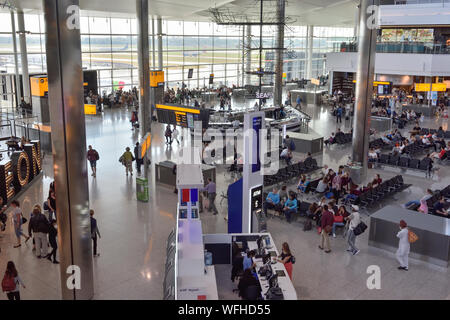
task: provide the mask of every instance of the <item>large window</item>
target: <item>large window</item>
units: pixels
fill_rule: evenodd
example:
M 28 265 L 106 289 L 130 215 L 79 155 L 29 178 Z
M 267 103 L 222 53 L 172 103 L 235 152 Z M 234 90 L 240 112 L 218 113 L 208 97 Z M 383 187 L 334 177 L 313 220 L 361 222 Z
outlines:
M 264 26 L 262 42 L 264 49 L 261 58 L 258 50 L 253 50 L 243 56 L 243 30 L 241 26 L 222 26 L 209 22 L 181 21 L 162 21 L 163 66 L 169 86 L 181 86 L 182 82 L 191 87 L 208 86 L 210 74 L 214 74 L 215 85 L 223 84 L 230 85 L 242 85 L 243 61 L 250 55 L 252 70 L 258 69 L 260 58 L 265 69 L 271 71 L 274 67 L 275 52 L 272 48 L 276 47 L 274 26 Z M 98 70 L 98 84 L 101 92 L 120 87 L 128 88 L 138 85 L 137 32 L 137 21 L 133 18 L 120 18 L 104 16 L 88 16 L 81 12 L 80 24 L 82 57 L 83 68 L 94 70 Z M 307 31 L 307 26 L 287 26 L 285 30 L 285 41 L 284 70 L 287 80 L 304 78 L 306 74 Z M 325 72 L 325 61 L 324 54 L 333 50 L 333 45 L 350 39 L 353 35 L 353 28 L 314 27 L 312 77 L 318 77 Z M 44 19 L 42 14 L 25 14 L 26 29 L 31 32 L 26 35 L 30 73 L 46 71 Z M 0 71 L 14 72 L 14 65 L 10 13 L 0 13 Z M 154 69 L 152 49 L 153 32 L 156 50 L 158 38 L 149 22 L 150 67 Z M 258 48 L 260 40 L 259 27 L 252 27 L 252 48 Z M 272 82 L 273 77 L 265 77 L 264 81 Z M 188 78 L 189 69 L 193 69 L 192 78 Z M 257 77 L 252 77 L 254 82 L 257 83 Z M 157 24 L 155 19 L 155 30 Z

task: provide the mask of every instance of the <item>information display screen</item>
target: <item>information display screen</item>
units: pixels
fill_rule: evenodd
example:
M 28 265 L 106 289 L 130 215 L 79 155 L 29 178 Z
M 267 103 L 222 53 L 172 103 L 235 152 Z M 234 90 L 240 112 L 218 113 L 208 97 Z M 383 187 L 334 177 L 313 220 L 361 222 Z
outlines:
M 156 104 L 158 122 L 167 124 L 180 126 L 186 128 L 194 129 L 194 121 L 202 121 L 203 128 L 207 128 L 209 123 L 209 111 L 193 107 L 187 107 L 175 105 L 164 105 Z

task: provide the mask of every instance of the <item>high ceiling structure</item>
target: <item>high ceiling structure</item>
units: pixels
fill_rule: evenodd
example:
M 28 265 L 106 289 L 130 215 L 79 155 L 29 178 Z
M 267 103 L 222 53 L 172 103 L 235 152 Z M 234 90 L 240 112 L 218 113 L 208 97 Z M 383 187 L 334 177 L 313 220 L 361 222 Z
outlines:
M 222 10 L 226 10 L 232 13 L 243 14 L 250 16 L 259 14 L 259 9 L 258 0 L 149 0 L 150 13 L 153 15 L 158 15 L 168 20 L 211 21 L 211 17 L 210 8 L 216 8 Z M 342 26 L 354 26 L 358 0 L 286 0 L 286 16 L 297 25 Z M 96 16 L 131 17 L 135 16 L 136 0 L 80 0 L 80 7 L 84 14 Z M 12 4 L 26 12 L 42 12 L 42 1 L 36 0 L 8 0 L 7 2 Z M 3 11 L 8 9 L 0 7 Z M 0 0 L 0 3 L 5 2 L 5 0 Z

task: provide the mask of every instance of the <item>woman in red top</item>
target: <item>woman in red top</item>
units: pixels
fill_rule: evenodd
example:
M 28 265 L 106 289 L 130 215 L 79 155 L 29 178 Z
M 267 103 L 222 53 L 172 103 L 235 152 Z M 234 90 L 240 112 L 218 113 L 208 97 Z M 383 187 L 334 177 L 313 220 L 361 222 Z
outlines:
M 382 180 L 379 174 L 376 174 L 374 180 L 372 182 L 372 186 L 379 185 L 382 183 Z
M 334 220 L 332 228 L 332 233 L 334 238 L 336 237 L 335 232 L 336 226 L 345 226 L 344 219 L 344 214 L 346 214 L 346 211 L 344 206 L 341 206 L 338 211 L 334 214 Z

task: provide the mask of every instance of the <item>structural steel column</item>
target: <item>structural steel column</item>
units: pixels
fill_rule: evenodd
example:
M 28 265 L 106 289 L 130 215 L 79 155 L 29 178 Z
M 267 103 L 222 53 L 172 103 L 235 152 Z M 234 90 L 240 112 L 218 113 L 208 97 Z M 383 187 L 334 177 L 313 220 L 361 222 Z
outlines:
M 163 61 L 162 42 L 162 20 L 160 16 L 158 16 L 157 21 L 157 25 L 158 43 L 158 70 L 163 70 Z
M 367 23 L 370 15 L 367 11 L 368 7 L 376 4 L 377 0 L 361 0 L 360 9 L 359 32 L 358 55 L 358 62 L 356 78 L 355 108 L 353 130 L 352 153 L 352 160 L 360 167 L 358 176 L 360 181 L 359 183 L 365 180 L 367 173 L 368 150 L 369 144 L 369 137 L 371 106 L 373 91 L 375 57 L 376 39 L 376 30 Z
M 30 87 L 29 75 L 27 55 L 26 34 L 25 35 L 24 16 L 23 11 L 19 10 L 17 11 L 18 27 L 19 37 L 19 41 L 21 56 L 22 77 L 23 85 L 23 96 L 25 101 L 29 103 L 31 102 Z
M 89 209 L 88 177 L 86 158 L 86 138 L 83 96 L 83 78 L 81 56 L 79 0 L 43 0 L 44 13 L 46 30 L 46 47 L 49 93 L 50 118 L 52 133 L 52 145 L 54 174 L 57 204 L 58 238 L 59 246 L 61 281 L 62 298 L 66 300 L 78 300 L 91 299 L 94 293 L 92 257 L 92 246 Z M 79 287 L 71 288 L 73 276 L 79 280 Z
M 152 68 L 154 71 L 156 65 L 155 52 L 155 22 L 153 16 L 152 19 Z
M 314 28 L 312 25 L 308 25 L 307 28 L 307 52 L 306 71 L 306 79 L 311 79 L 312 77 L 312 67 L 313 47 Z
M 245 45 L 246 51 L 246 61 L 245 72 L 250 72 L 251 70 L 251 60 L 252 54 L 251 47 L 252 27 L 251 25 L 247 25 L 246 28 L 246 41 Z M 251 75 L 247 73 L 246 76 L 246 80 L 245 85 L 250 85 L 251 83 Z
M 241 87 L 244 87 L 245 83 L 245 25 L 242 25 L 242 56 L 241 77 Z
M 276 54 L 275 61 L 275 72 L 274 91 L 274 95 L 273 100 L 274 106 L 282 106 L 282 77 L 283 71 L 284 49 L 283 51 L 284 46 L 285 8 L 285 0 L 278 0 L 277 3 L 276 13 L 277 15 L 277 32 L 276 45 L 277 49 L 275 53 Z
M 139 83 L 140 87 L 139 94 L 139 125 L 142 138 L 148 132 L 150 132 L 151 124 L 150 88 L 149 47 L 148 15 L 149 11 L 148 4 L 148 0 L 136 0 L 137 27 L 138 33 L 138 52 L 137 50 L 138 57 L 138 61 Z
M 13 44 L 14 60 L 15 68 L 15 82 L 16 106 L 20 105 L 22 95 L 20 83 L 20 79 L 17 53 L 18 55 L 17 48 L 16 35 L 14 11 L 10 10 L 12 11 L 10 12 L 11 18 L 12 34 Z

